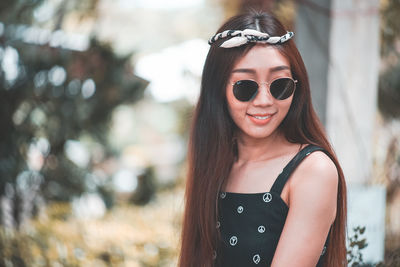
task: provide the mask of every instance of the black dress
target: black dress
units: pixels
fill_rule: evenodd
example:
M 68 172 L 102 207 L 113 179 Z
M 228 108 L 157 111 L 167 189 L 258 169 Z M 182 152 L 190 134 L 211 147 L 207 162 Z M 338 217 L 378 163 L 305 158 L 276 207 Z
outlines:
M 222 267 L 270 266 L 282 231 L 285 223 L 289 208 L 280 196 L 284 186 L 291 174 L 303 159 L 311 153 L 315 151 L 322 151 L 328 153 L 320 147 L 309 145 L 301 150 L 285 167 L 282 172 L 275 181 L 269 192 L 255 193 L 243 193 L 221 192 L 218 200 L 219 214 L 216 227 L 220 230 L 221 240 L 217 249 L 214 253 L 215 266 Z M 322 266 L 322 259 L 326 249 L 326 242 L 317 266 Z

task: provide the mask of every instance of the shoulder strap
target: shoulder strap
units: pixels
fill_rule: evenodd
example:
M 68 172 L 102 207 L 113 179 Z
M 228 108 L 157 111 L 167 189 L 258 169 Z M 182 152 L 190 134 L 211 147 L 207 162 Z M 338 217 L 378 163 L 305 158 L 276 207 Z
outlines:
M 274 192 L 280 195 L 282 191 L 284 186 L 292 173 L 294 171 L 304 158 L 310 154 L 315 151 L 322 151 L 326 153 L 327 153 L 327 151 L 320 147 L 313 145 L 308 145 L 296 154 L 288 164 L 284 167 L 283 171 L 279 175 L 272 186 L 270 191 Z

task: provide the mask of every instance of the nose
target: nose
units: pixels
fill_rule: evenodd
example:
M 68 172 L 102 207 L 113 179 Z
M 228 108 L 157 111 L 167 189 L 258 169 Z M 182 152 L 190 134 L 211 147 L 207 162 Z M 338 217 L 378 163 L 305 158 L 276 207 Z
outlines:
M 265 82 L 266 83 L 259 83 L 259 86 L 257 94 L 253 100 L 252 103 L 256 106 L 265 106 L 272 105 L 272 104 L 274 100 L 272 96 L 269 92 L 269 84 Z

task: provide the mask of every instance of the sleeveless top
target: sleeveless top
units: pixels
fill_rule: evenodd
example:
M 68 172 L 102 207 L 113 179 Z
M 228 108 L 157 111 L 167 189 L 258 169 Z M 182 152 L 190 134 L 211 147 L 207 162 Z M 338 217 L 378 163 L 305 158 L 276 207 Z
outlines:
M 269 192 L 255 193 L 244 193 L 220 192 L 218 199 L 218 220 L 216 226 L 220 232 L 221 238 L 216 250 L 213 255 L 214 261 L 214 266 L 223 267 L 270 266 L 282 231 L 285 223 L 289 208 L 280 196 L 283 188 L 292 173 L 304 158 L 314 151 L 322 151 L 330 156 L 324 149 L 313 145 L 308 145 L 295 155 L 293 159 L 286 165 L 282 172 L 276 179 Z M 322 262 L 329 236 L 329 233 L 317 265 L 317 267 L 322 266 Z

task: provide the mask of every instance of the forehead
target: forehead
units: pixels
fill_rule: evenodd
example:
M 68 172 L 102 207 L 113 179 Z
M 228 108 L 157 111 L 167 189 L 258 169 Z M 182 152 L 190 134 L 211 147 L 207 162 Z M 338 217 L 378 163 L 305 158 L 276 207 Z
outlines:
M 279 66 L 286 66 L 290 68 L 290 64 L 288 59 L 275 47 L 273 45 L 257 44 L 252 48 L 245 54 L 237 60 L 232 70 L 239 69 L 253 69 L 259 71 L 268 71 L 272 68 Z

